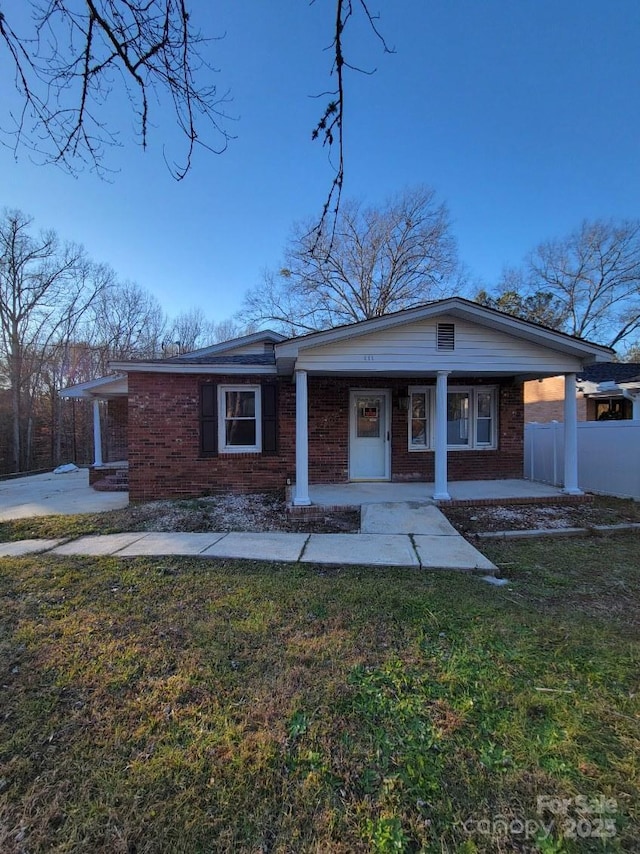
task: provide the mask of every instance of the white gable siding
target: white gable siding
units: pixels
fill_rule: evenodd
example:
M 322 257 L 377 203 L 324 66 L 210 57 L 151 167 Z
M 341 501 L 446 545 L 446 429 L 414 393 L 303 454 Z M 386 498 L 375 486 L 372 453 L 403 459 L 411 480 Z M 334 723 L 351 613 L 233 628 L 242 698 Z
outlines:
M 446 370 L 480 375 L 483 371 L 507 373 L 552 372 L 560 373 L 577 371 L 582 366 L 579 359 L 481 325 L 446 316 L 431 319 L 300 350 L 296 365 L 298 369 L 321 372 L 362 373 Z M 437 323 L 455 323 L 455 349 L 451 351 L 437 351 L 436 336 Z

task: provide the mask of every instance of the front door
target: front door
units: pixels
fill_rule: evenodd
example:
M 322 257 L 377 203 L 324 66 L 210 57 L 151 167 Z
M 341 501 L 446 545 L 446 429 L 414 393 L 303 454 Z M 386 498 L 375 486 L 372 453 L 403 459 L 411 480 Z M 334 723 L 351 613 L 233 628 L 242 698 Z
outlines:
M 368 390 L 364 391 L 351 391 L 350 396 L 349 476 L 351 480 L 390 480 L 390 393 L 386 390 Z

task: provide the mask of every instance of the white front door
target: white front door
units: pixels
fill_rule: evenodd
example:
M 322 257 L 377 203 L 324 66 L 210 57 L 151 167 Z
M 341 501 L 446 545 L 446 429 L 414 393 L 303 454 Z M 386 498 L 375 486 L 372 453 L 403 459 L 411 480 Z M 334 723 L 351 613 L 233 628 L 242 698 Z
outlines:
M 390 392 L 386 390 L 377 390 L 355 391 L 351 390 L 350 396 L 349 476 L 351 480 L 390 480 Z

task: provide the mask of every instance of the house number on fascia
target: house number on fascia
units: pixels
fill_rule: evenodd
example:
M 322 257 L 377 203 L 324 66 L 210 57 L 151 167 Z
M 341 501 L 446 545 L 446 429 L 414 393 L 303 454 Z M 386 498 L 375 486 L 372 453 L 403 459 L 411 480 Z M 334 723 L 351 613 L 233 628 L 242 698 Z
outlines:
M 363 358 L 364 361 L 369 362 L 373 362 L 374 360 L 374 356 L 372 355 L 364 355 Z

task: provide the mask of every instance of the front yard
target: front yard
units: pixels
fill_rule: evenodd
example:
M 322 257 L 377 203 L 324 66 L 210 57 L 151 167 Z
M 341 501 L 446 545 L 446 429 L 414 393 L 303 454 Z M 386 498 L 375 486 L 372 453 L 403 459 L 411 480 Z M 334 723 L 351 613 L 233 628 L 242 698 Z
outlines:
M 483 550 L 513 583 L 496 589 L 469 575 L 361 568 L 335 569 L 227 561 L 59 558 L 50 555 L 0 561 L 0 685 L 0 849 L 4 852 L 136 852 L 379 852 L 636 851 L 640 830 L 638 759 L 640 752 L 638 535 L 484 544 Z

